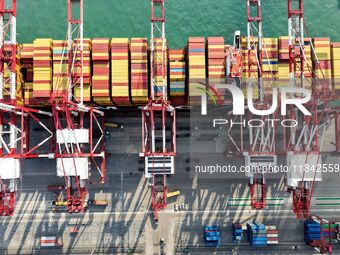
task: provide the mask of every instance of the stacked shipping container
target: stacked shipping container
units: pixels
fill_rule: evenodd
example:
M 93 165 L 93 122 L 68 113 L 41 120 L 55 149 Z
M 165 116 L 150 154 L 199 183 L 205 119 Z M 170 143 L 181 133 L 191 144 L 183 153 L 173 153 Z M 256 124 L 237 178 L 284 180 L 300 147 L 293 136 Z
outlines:
M 181 99 L 182 98 L 183 100 L 186 94 L 186 71 L 185 50 L 183 49 L 179 50 L 169 50 L 169 69 L 170 91 L 170 96 L 172 100 L 176 101 L 177 98 Z
M 320 223 L 313 220 L 307 220 L 306 222 L 305 220 L 304 227 L 305 239 L 304 239 L 306 244 L 313 245 L 314 245 L 321 240 L 321 232 Z
M 233 242 L 239 244 L 240 244 L 243 239 L 243 230 L 242 225 L 237 223 L 233 223 Z
M 340 43 L 332 43 L 331 53 L 332 59 L 332 71 L 333 85 L 333 89 L 337 91 L 340 91 Z
M 92 87 L 92 91 L 93 101 L 99 105 L 112 105 L 110 94 L 110 76 L 109 78 L 110 72 L 109 39 L 103 38 L 105 39 L 92 39 L 92 58 L 93 68 Z
M 221 241 L 221 237 L 219 229 L 217 226 L 208 226 L 204 228 L 204 233 L 205 245 L 209 247 L 217 247 L 219 246 Z
M 214 86 L 215 84 L 219 84 L 224 83 L 224 79 L 226 78 L 226 60 L 224 47 L 224 38 L 222 37 L 211 37 L 207 38 L 207 58 L 208 56 L 207 63 L 207 67 L 208 73 L 207 73 L 209 84 L 210 86 Z M 218 92 L 222 100 L 224 97 L 224 89 L 217 89 L 217 91 Z
M 264 224 L 254 222 L 252 223 L 247 223 L 248 239 L 252 247 L 262 247 L 267 245 L 267 237 L 266 228 Z
M 282 36 L 278 38 L 278 55 L 279 59 L 278 68 L 278 85 L 281 86 L 287 86 L 289 83 L 289 40 L 288 42 L 289 38 L 288 36 Z
M 143 104 L 147 103 L 148 99 L 148 44 L 146 38 L 132 38 L 130 46 L 131 58 L 131 62 L 130 66 L 131 70 L 131 85 L 130 85 L 132 101 L 135 104 Z
M 86 102 L 91 102 L 91 40 L 89 39 L 83 39 L 83 70 L 82 68 L 83 74 L 83 101 Z M 80 101 L 80 88 L 79 83 L 76 83 L 74 89 L 74 94 L 78 101 L 79 99 Z M 78 50 L 76 54 L 76 59 L 77 61 L 81 61 L 81 56 L 79 50 Z M 79 67 L 75 67 L 73 73 L 74 75 L 78 74 L 79 76 L 80 72 L 80 71 Z
M 188 69 L 189 89 L 189 104 L 194 104 L 200 102 L 202 92 L 199 88 L 202 82 L 205 83 L 206 75 L 206 66 L 205 43 L 205 37 L 190 37 L 188 41 L 188 65 L 189 71 Z
M 111 41 L 111 80 L 112 84 L 111 91 L 111 95 L 114 103 L 118 105 L 130 105 L 129 82 L 129 38 L 113 38 Z
M 289 60 L 289 37 L 287 36 L 280 36 L 278 39 L 278 53 L 279 59 L 280 61 L 285 60 Z
M 266 226 L 267 242 L 267 244 L 273 245 L 277 245 L 279 243 L 278 238 L 278 231 L 276 226 Z
M 34 41 L 33 62 L 34 77 L 33 82 L 33 96 L 37 98 L 42 98 L 46 99 L 46 103 L 48 103 L 48 99 L 51 95 L 52 75 L 52 39 L 37 39 Z
M 305 221 L 304 226 L 305 239 L 305 243 L 312 246 L 318 246 L 318 245 L 322 239 L 327 241 L 328 242 L 330 237 L 332 238 L 330 239 L 336 238 L 336 224 L 334 223 L 329 223 L 329 221 L 325 220 L 319 221 L 321 220 L 315 219 L 310 219 Z
M 92 61 L 91 57 L 91 41 L 84 38 L 83 64 L 84 90 L 84 102 L 91 102 L 91 89 L 96 103 L 102 105 L 113 105 L 111 98 L 114 98 L 114 103 L 119 106 L 128 105 L 139 105 L 147 103 L 148 97 L 148 53 L 147 40 L 142 38 L 133 39 L 130 51 L 128 39 L 112 39 L 111 74 L 110 73 L 109 39 L 93 39 Z M 186 104 L 186 81 L 190 84 L 188 91 L 191 104 L 200 101 L 203 88 L 207 77 L 211 81 L 225 78 L 225 72 L 224 40 L 220 37 L 212 37 L 207 39 L 207 49 L 205 45 L 205 39 L 201 37 L 193 37 L 189 39 L 187 52 L 183 50 L 169 50 L 168 67 L 170 83 L 169 91 L 171 100 Z M 53 41 L 49 39 L 36 39 L 33 44 L 23 44 L 21 51 L 21 62 L 25 83 L 24 91 L 25 105 L 48 105 L 53 83 L 53 89 L 58 95 L 67 89 L 67 46 L 65 41 Z M 329 38 L 305 38 L 304 44 L 306 61 L 304 68 L 306 77 L 317 76 L 326 80 L 335 79 L 333 85 L 335 89 L 339 89 L 340 63 L 340 43 L 333 43 L 331 47 Z M 262 54 L 263 74 L 264 78 L 279 78 L 279 84 L 286 87 L 289 83 L 288 42 L 288 37 L 280 37 L 278 40 L 274 38 L 263 38 L 263 50 Z M 248 54 L 245 36 L 241 39 L 243 50 L 243 72 L 244 82 L 248 77 Z M 257 78 L 256 50 L 251 50 L 251 76 L 255 85 Z M 75 86 L 74 92 L 79 100 L 79 87 Z M 312 41 L 316 51 L 315 55 L 311 57 Z M 91 60 L 95 74 L 91 77 Z M 297 76 L 299 76 L 299 63 L 297 63 Z M 156 81 L 159 82 L 159 72 L 157 71 Z M 75 66 L 74 73 L 78 72 L 79 68 Z M 305 82 L 305 87 L 309 86 L 310 82 Z M 20 90 L 16 92 L 20 99 Z M 186 78 L 186 72 L 188 72 L 188 82 Z M 129 87 L 130 76 L 132 85 Z M 91 78 L 94 85 L 91 88 Z M 271 90 L 272 83 L 267 89 Z M 162 47 L 159 42 L 157 47 Z M 80 59 L 80 53 L 76 57 Z M 129 57 L 131 51 L 131 62 Z M 254 91 L 258 91 L 254 86 Z M 110 87 L 110 78 L 112 82 Z
M 225 73 L 226 69 L 225 62 L 224 39 L 223 37 L 210 37 L 208 39 L 207 37 L 207 42 L 208 64 L 208 75 L 209 81 L 214 81 L 215 79 L 218 83 L 221 79 L 224 79 L 226 74 Z
M 68 85 L 68 52 L 67 41 L 63 40 L 53 40 L 53 95 L 56 97 L 60 97 L 64 96 L 67 91 Z

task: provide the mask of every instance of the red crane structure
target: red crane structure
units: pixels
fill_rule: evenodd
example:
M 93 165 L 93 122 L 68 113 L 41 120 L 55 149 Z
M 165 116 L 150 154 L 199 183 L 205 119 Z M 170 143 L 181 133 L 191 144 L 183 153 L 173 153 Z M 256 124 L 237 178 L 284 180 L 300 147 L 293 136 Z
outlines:
M 88 192 L 87 187 L 87 183 L 104 183 L 106 176 L 105 153 L 104 126 L 104 113 L 92 107 L 84 105 L 83 100 L 84 96 L 83 83 L 83 0 L 68 0 L 68 18 L 67 49 L 64 49 L 63 54 L 68 56 L 68 82 L 66 91 L 60 92 L 57 86 L 51 97 L 51 102 L 56 134 L 55 143 L 55 152 L 54 157 L 56 160 L 57 176 L 64 177 L 66 186 L 66 192 L 67 208 L 68 212 L 73 213 L 82 212 L 85 208 L 85 199 Z M 74 88 L 78 85 L 80 93 L 79 97 L 74 96 Z M 98 172 L 98 181 L 92 181 L 95 177 L 95 172 Z
M 258 90 L 260 95 L 260 99 L 263 100 L 263 90 L 262 67 L 262 39 L 263 35 L 262 30 L 262 21 L 261 4 L 261 0 L 247 0 L 247 47 L 248 53 L 247 51 L 248 57 L 248 78 L 250 79 L 252 76 L 252 67 L 255 66 L 258 71 Z M 255 51 L 255 61 L 252 55 Z M 252 13 L 256 14 L 254 17 Z
M 152 179 L 152 208 L 154 216 L 154 220 L 158 222 L 158 212 L 166 207 L 167 188 L 166 181 L 166 176 L 173 174 L 175 170 L 174 163 L 176 152 L 176 114 L 175 109 L 168 100 L 167 93 L 166 71 L 167 69 L 167 51 L 165 31 L 165 19 L 164 0 L 151 0 L 151 36 L 150 41 L 151 47 L 150 51 L 151 67 L 151 90 L 148 104 L 142 110 L 142 151 L 140 155 L 145 158 L 145 177 Z
M 276 131 L 277 127 L 271 123 L 264 121 L 264 116 L 261 116 L 261 119 L 265 124 L 260 127 L 249 127 L 249 147 L 248 151 L 244 153 L 246 166 L 250 167 L 250 171 L 245 174 L 249 177 L 249 184 L 251 200 L 251 205 L 253 209 L 262 209 L 266 208 L 267 185 L 266 182 L 264 167 L 273 166 L 277 164 L 276 145 Z M 265 95 L 264 90 L 262 62 L 263 54 L 263 40 L 262 25 L 261 2 L 260 0 L 247 0 L 247 41 L 248 67 L 247 94 L 253 97 L 253 102 L 252 106 L 258 110 L 265 110 L 270 108 L 271 104 L 271 96 Z M 277 112 L 268 117 L 272 119 L 276 119 Z M 254 76 L 253 71 L 257 69 L 257 78 L 251 78 Z M 253 115 L 249 113 L 249 120 L 253 120 Z M 258 95 L 254 95 L 254 91 L 256 91 Z M 249 103 L 247 107 L 251 107 Z M 258 115 L 256 119 L 260 119 Z M 256 81 L 252 84 L 254 79 Z
M 288 190 L 292 193 L 293 199 L 293 210 L 298 218 L 309 218 L 311 213 L 310 209 L 313 192 L 317 181 L 323 180 L 320 172 L 316 171 L 318 165 L 322 165 L 321 150 L 323 138 L 327 124 L 329 123 L 331 110 L 330 107 L 331 94 L 328 82 L 325 78 L 313 47 L 312 48 L 312 53 L 315 59 L 313 63 L 315 69 L 320 69 L 323 77 L 317 77 L 315 73 L 313 79 L 308 79 L 305 76 L 305 68 L 306 56 L 304 50 L 304 33 L 305 29 L 303 0 L 288 0 L 288 14 L 289 56 L 290 85 L 295 87 L 306 88 L 307 84 L 312 93 L 311 100 L 304 105 L 312 115 L 304 115 L 296 109 L 290 109 L 287 113 L 289 119 L 299 120 L 303 124 L 296 127 L 289 128 L 285 132 L 285 148 L 287 152 L 287 163 L 290 168 L 287 178 Z M 312 66 L 308 63 L 306 63 L 311 73 Z
M 17 74 L 18 70 L 17 61 L 18 48 L 16 38 L 16 0 L 7 1 L 1 0 L 0 3 L 0 95 L 0 215 L 5 216 L 13 215 L 16 200 L 17 190 L 17 186 L 21 176 L 21 167 L 20 160 L 27 159 L 49 157 L 49 146 L 47 146 L 47 153 L 42 153 L 41 149 L 52 140 L 53 135 L 51 131 L 39 117 L 45 116 L 44 118 L 50 119 L 52 114 L 48 112 L 22 107 L 23 103 L 19 100 L 21 96 L 16 94 L 21 90 L 16 86 L 21 85 L 17 78 Z M 29 131 L 30 123 L 40 126 L 44 130 L 34 144 L 30 143 L 30 133 Z
M 318 240 L 313 240 L 309 245 L 314 247 L 318 247 L 320 251 L 320 254 L 332 254 L 333 250 L 333 246 L 332 241 L 334 237 L 334 235 L 335 229 L 331 226 L 335 226 L 335 222 L 326 220 L 318 216 L 310 216 L 310 219 L 320 224 L 320 239 Z

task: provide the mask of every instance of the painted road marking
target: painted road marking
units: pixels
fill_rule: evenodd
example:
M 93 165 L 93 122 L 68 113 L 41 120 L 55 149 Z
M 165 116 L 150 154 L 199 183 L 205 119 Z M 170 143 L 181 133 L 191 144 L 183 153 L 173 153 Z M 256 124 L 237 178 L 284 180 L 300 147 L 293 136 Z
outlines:
M 316 197 L 315 200 L 315 206 L 324 206 L 324 207 L 328 206 L 332 207 L 333 206 L 340 206 L 340 197 Z
M 319 200 L 340 200 L 340 197 L 317 197 L 314 199 Z
M 245 207 L 249 206 L 250 208 L 251 204 L 252 203 L 246 203 L 244 204 L 227 204 L 230 206 L 238 206 Z M 283 206 L 283 203 L 277 204 L 266 203 L 266 206 Z
M 229 200 L 234 201 L 249 201 L 252 199 L 250 198 L 229 198 Z M 274 201 L 277 200 L 281 200 L 281 201 L 285 199 L 283 198 L 267 198 L 266 200 Z
M 340 206 L 340 203 L 316 203 L 316 206 Z
M 230 198 L 229 197 L 228 206 L 243 206 L 241 207 L 251 206 L 251 198 Z M 265 200 L 270 202 L 265 205 L 269 206 L 283 206 L 284 198 L 279 197 L 277 198 L 268 198 Z

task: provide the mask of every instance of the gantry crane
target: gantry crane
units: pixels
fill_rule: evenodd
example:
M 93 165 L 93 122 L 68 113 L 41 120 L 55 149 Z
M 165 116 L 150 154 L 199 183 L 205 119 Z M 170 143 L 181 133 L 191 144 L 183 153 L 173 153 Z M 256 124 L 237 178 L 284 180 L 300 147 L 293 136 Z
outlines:
M 21 88 L 16 86 L 22 81 L 16 79 L 18 70 L 17 61 L 18 48 L 16 38 L 16 0 L 7 1 L 0 0 L 0 97 L 0 193 L 0 215 L 6 216 L 13 215 L 17 191 L 17 186 L 21 176 L 21 167 L 20 160 L 23 159 L 50 157 L 48 142 L 51 142 L 53 134 L 44 122 L 38 118 L 44 116 L 51 119 L 52 114 L 44 111 L 32 109 L 25 107 L 17 94 L 22 93 Z M 39 139 L 35 138 L 33 143 L 29 140 L 30 135 L 29 128 L 31 123 L 39 126 L 45 131 L 41 133 Z M 41 149 L 48 150 L 45 155 Z
M 251 200 L 251 205 L 253 209 L 263 209 L 266 207 L 267 185 L 265 175 L 264 167 L 276 166 L 277 162 L 276 147 L 276 141 L 275 143 L 277 125 L 275 124 L 264 121 L 265 125 L 258 127 L 249 127 L 249 147 L 248 151 L 244 153 L 245 157 L 245 164 L 251 167 L 252 171 L 245 173 L 249 178 L 249 184 Z M 253 96 L 253 105 L 258 110 L 265 110 L 270 108 L 272 99 L 271 95 L 267 96 L 264 92 L 263 73 L 262 63 L 263 45 L 262 21 L 261 6 L 261 0 L 247 0 L 247 45 L 248 67 L 247 71 L 248 75 L 247 86 L 247 94 Z M 265 118 L 278 119 L 277 110 L 276 112 Z M 256 79 L 254 76 L 253 70 L 257 70 Z M 256 116 L 257 119 L 261 118 L 262 121 L 265 116 Z M 253 115 L 249 113 L 249 120 L 253 119 Z M 255 90 L 257 94 L 253 95 Z
M 321 175 L 316 169 L 321 164 L 321 153 L 322 139 L 327 125 L 329 121 L 330 105 L 330 89 L 324 77 L 313 77 L 312 81 L 306 78 L 304 74 L 304 70 L 306 58 L 304 51 L 304 33 L 305 29 L 303 0 L 288 0 L 288 10 L 289 60 L 290 82 L 291 86 L 304 88 L 307 83 L 311 86 L 312 98 L 305 106 L 311 114 L 311 116 L 304 116 L 295 109 L 289 109 L 288 114 L 290 119 L 302 120 L 303 125 L 300 127 L 289 128 L 286 132 L 286 138 L 287 162 L 290 169 L 287 178 L 289 189 L 293 197 L 293 210 L 298 218 L 306 218 L 310 217 L 310 208 L 313 191 L 315 187 L 315 183 L 322 180 Z M 313 55 L 318 58 L 312 46 Z M 308 68 L 311 70 L 311 65 L 307 63 Z M 318 59 L 314 65 L 319 65 Z M 298 79 L 300 79 L 300 83 L 297 83 Z
M 90 179 L 94 179 L 95 174 L 93 170 L 98 173 L 99 180 L 98 183 L 103 183 L 106 177 L 105 154 L 104 127 L 104 113 L 92 107 L 84 105 L 83 100 L 83 30 L 83 0 L 68 0 L 68 19 L 67 48 L 63 52 L 63 59 L 67 53 L 68 61 L 68 69 L 67 90 L 60 92 L 58 86 L 58 84 L 51 97 L 51 102 L 56 134 L 55 151 L 54 157 L 56 160 L 57 176 L 64 177 L 66 186 L 66 205 L 69 213 L 82 212 L 85 208 L 85 200 L 87 193 L 87 184 L 91 182 Z M 74 87 L 79 87 L 80 96 L 76 97 L 74 94 Z
M 140 155 L 145 158 L 145 177 L 152 179 L 152 208 L 154 215 L 154 220 L 158 222 L 158 212 L 166 207 L 167 188 L 166 181 L 166 176 L 174 173 L 174 160 L 176 153 L 176 115 L 175 108 L 171 106 L 167 96 L 166 69 L 167 69 L 166 62 L 167 62 L 166 55 L 167 52 L 165 30 L 165 17 L 164 0 L 151 0 L 151 36 L 150 40 L 151 46 L 150 52 L 151 70 L 151 90 L 148 104 L 142 110 L 142 151 Z

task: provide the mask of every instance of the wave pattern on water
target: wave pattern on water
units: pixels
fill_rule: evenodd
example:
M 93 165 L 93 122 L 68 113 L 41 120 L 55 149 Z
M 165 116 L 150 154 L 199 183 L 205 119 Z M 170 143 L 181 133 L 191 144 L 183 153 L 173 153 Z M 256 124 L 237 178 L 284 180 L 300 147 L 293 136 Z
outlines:
M 234 31 L 239 29 L 244 36 L 246 32 L 246 0 L 166 0 L 166 16 L 167 20 L 166 29 L 168 41 L 171 48 L 183 47 L 186 43 L 189 36 L 224 36 L 231 44 Z M 85 0 L 84 5 L 84 35 L 89 38 L 100 37 L 148 37 L 150 33 L 150 0 Z M 17 25 L 18 41 L 25 43 L 31 42 L 36 38 L 45 38 L 62 39 L 66 38 L 67 20 L 66 12 L 67 0 L 36 0 L 32 1 L 24 0 L 18 2 Z M 340 0 L 305 0 L 305 18 L 308 25 L 308 29 L 313 37 L 331 37 L 332 41 L 340 41 Z M 264 37 L 275 37 L 287 34 L 287 0 L 262 0 L 263 22 Z

